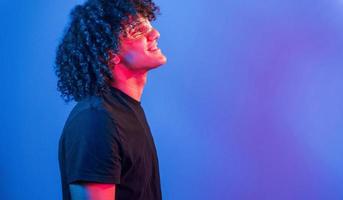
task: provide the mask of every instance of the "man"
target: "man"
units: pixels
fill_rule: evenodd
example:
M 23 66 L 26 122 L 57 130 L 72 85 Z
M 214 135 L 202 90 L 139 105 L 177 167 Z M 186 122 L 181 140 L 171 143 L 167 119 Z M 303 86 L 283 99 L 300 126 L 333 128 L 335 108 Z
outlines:
M 58 89 L 66 101 L 76 100 L 77 104 L 71 112 L 65 124 L 59 143 L 59 160 L 62 183 L 63 200 L 161 200 L 160 180 L 157 155 L 153 139 L 140 100 L 147 78 L 147 72 L 166 63 L 166 58 L 157 46 L 157 40 L 160 36 L 158 31 L 150 25 L 150 21 L 154 20 L 159 8 L 150 0 L 89 0 L 82 5 L 76 6 L 71 13 L 71 22 L 57 50 L 55 70 L 58 78 Z

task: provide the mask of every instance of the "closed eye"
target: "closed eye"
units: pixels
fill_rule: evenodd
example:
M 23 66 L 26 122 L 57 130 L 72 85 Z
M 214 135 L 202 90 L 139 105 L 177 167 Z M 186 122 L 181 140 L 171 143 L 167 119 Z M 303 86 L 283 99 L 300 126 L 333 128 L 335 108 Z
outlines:
M 131 34 L 133 37 L 134 37 L 146 34 L 149 32 L 150 32 L 151 29 L 145 26 L 140 26 L 142 27 L 138 27 L 136 30 L 135 28 Z

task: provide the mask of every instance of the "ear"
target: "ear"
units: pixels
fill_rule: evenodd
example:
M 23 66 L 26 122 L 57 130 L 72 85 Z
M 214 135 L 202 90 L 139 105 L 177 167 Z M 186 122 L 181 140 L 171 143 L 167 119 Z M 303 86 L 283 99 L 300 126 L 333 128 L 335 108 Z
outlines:
M 109 62 L 111 65 L 115 65 L 119 64 L 121 60 L 118 54 L 116 53 L 112 50 L 111 50 L 107 53 L 109 53 Z

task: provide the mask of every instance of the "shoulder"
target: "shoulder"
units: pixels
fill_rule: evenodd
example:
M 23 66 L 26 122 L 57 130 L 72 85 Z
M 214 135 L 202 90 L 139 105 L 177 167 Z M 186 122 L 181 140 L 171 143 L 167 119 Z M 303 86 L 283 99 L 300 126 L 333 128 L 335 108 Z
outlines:
M 101 99 L 96 97 L 91 99 L 86 99 L 80 102 L 79 101 L 71 112 L 65 124 L 63 132 L 66 133 L 73 132 L 73 134 L 82 133 L 83 135 L 89 133 L 87 134 L 92 134 L 93 132 L 97 132 L 97 134 L 111 132 L 115 131 L 115 122 L 112 116 L 104 107 Z
M 107 109 L 105 108 L 104 103 L 102 98 L 98 97 L 89 97 L 77 103 L 69 115 L 66 124 L 70 123 L 74 121 L 83 120 L 90 120 L 92 119 L 97 120 L 98 118 L 102 119 L 107 117 L 111 117 Z

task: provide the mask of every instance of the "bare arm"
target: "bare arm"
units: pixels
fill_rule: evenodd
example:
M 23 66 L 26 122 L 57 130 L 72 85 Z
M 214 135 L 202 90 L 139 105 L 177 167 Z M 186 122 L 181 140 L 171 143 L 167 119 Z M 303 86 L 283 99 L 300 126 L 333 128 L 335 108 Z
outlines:
M 71 199 L 74 200 L 115 200 L 115 184 L 92 183 L 82 183 L 80 184 L 70 184 L 69 186 L 71 194 Z

